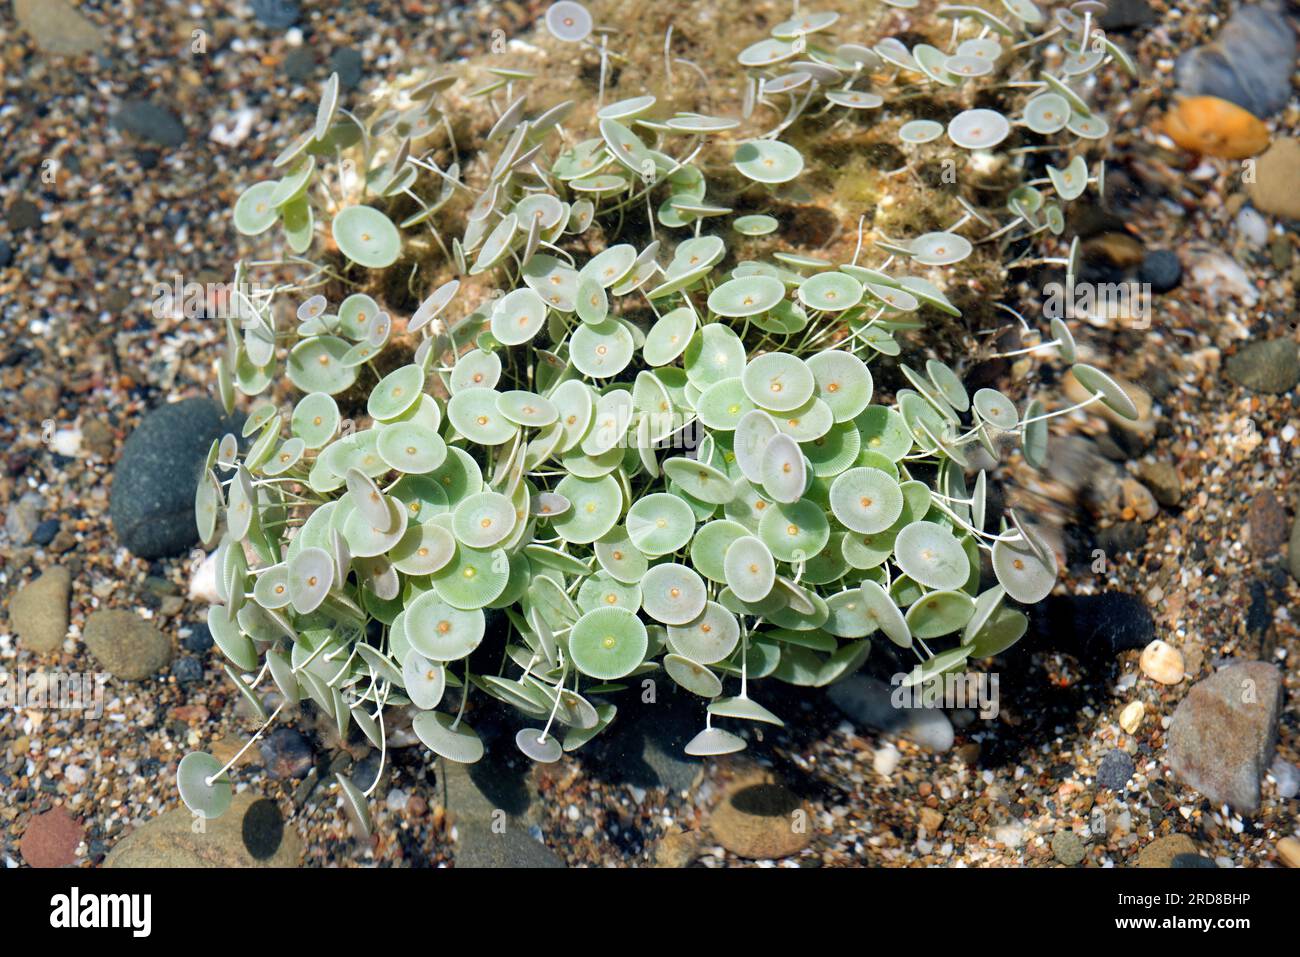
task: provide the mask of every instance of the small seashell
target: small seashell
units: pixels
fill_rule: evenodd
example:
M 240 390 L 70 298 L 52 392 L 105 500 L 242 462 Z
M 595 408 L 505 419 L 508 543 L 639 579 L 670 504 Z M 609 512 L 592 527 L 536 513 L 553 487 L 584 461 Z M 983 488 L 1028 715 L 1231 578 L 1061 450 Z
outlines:
M 1269 131 L 1264 123 L 1248 111 L 1226 100 L 1211 96 L 1195 96 L 1181 99 L 1165 117 L 1164 130 L 1178 145 L 1191 152 L 1229 159 L 1244 159 L 1261 153 L 1269 144 Z
M 1133 701 L 1123 709 L 1119 717 L 1119 722 L 1124 731 L 1129 734 L 1134 734 L 1142 722 L 1146 708 L 1141 701 Z
M 1175 647 L 1158 639 L 1151 642 L 1141 654 L 1140 667 L 1144 674 L 1161 684 L 1172 685 L 1180 682 L 1184 675 L 1184 660 L 1182 655 Z

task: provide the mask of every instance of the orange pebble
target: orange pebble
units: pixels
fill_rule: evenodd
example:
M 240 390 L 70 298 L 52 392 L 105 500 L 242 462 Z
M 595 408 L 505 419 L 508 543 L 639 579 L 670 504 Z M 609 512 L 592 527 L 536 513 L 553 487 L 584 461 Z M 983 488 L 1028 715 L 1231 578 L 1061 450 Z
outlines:
M 1264 123 L 1248 111 L 1228 101 L 1212 96 L 1182 98 L 1165 116 L 1164 131 L 1180 146 L 1192 152 L 1228 159 L 1242 159 L 1256 155 L 1268 146 L 1270 135 Z

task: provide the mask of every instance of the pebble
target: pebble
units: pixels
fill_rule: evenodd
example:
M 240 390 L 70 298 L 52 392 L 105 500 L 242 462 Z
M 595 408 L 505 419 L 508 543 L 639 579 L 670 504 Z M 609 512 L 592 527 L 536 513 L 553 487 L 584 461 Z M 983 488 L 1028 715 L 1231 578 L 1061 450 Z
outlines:
M 1191 869 L 1202 868 L 1217 869 L 1218 865 L 1213 860 L 1198 853 L 1177 854 L 1172 858 L 1169 867 L 1179 869 Z
M 239 433 L 239 422 L 225 417 L 220 406 L 209 399 L 192 399 L 160 406 L 147 414 L 125 442 L 114 473 L 109 510 L 121 544 L 139 557 L 151 558 L 175 555 L 197 542 L 198 534 L 194 519 L 194 497 L 202 465 L 213 441 L 228 432 Z
M 656 843 L 653 854 L 654 865 L 659 868 L 683 868 L 689 866 L 699 855 L 702 836 L 698 831 L 684 831 L 678 828 L 669 828 Z
M 40 522 L 39 513 L 45 502 L 36 492 L 27 492 L 9 506 L 6 516 L 5 531 L 12 543 L 20 546 L 29 544 Z
M 1247 517 L 1250 550 L 1253 555 L 1260 558 L 1268 558 L 1276 554 L 1288 540 L 1290 522 L 1285 508 L 1270 489 L 1264 487 L 1254 497 L 1248 510 Z
M 1159 513 L 1159 505 L 1151 491 L 1142 483 L 1126 477 L 1121 483 L 1121 487 L 1125 509 L 1142 521 L 1152 521 Z
M 1164 461 L 1143 461 L 1139 468 L 1139 474 L 1142 480 L 1150 490 L 1159 504 L 1168 507 L 1177 506 L 1182 498 L 1182 484 L 1180 475 L 1174 466 Z
M 1167 760 L 1176 778 L 1195 788 L 1215 805 L 1226 804 L 1240 814 L 1255 814 L 1260 803 L 1260 782 L 1271 759 L 1276 738 L 1282 692 L 1281 674 L 1276 666 L 1264 662 L 1252 661 L 1230 664 L 1192 686 L 1173 714 L 1167 736 Z
M 1197 154 L 1237 160 L 1255 156 L 1267 148 L 1271 136 L 1268 126 L 1247 110 L 1219 96 L 1185 96 L 1177 101 L 1164 118 L 1163 129 L 1181 148 Z
M 1185 854 L 1198 854 L 1198 848 L 1191 838 L 1183 834 L 1174 834 L 1157 839 L 1148 844 L 1139 854 L 1136 866 L 1140 868 L 1170 868 L 1175 857 Z
M 281 839 L 271 855 L 259 857 L 250 852 L 245 836 L 245 823 L 250 813 L 257 814 L 250 826 L 254 849 L 263 854 L 269 842 L 269 819 L 262 801 L 249 792 L 234 794 L 231 805 L 222 816 L 206 821 L 202 833 L 195 833 L 193 815 L 184 807 L 171 810 L 149 820 L 129 833 L 115 844 L 105 860 L 105 866 L 113 869 L 148 868 L 193 868 L 296 867 L 300 865 L 303 849 L 302 841 L 295 828 L 281 826 Z
M 104 41 L 98 28 L 78 12 L 68 0 L 14 0 L 14 14 L 19 24 L 33 39 L 43 53 L 59 56 L 74 56 L 100 49 Z
M 173 666 L 172 673 L 179 683 L 186 684 L 201 681 L 204 675 L 204 668 L 197 658 L 186 656 L 179 659 Z
M 1253 391 L 1271 394 L 1281 394 L 1291 391 L 1300 380 L 1300 359 L 1295 342 L 1287 337 L 1251 342 L 1227 359 L 1224 371 L 1230 380 L 1238 385 Z
M 1300 140 L 1293 138 L 1278 138 L 1256 161 L 1253 180 L 1247 183 L 1252 204 L 1264 212 L 1290 219 L 1300 219 L 1300 191 L 1295 187 L 1300 180 Z
M 279 727 L 263 738 L 258 745 L 261 752 L 264 764 L 272 776 L 283 780 L 303 778 L 314 765 L 315 758 L 310 744 L 302 734 L 293 728 Z M 367 787 L 372 781 L 366 781 Z
M 1057 861 L 1069 867 L 1077 866 L 1086 857 L 1086 848 L 1081 839 L 1071 830 L 1061 830 L 1054 835 L 1051 842 L 1052 851 Z
M 67 567 L 55 566 L 48 569 L 39 577 L 22 586 L 12 600 L 9 607 L 10 622 L 23 646 L 38 654 L 50 654 L 61 647 L 68 633 L 71 575 Z
M 1270 771 L 1277 783 L 1277 789 L 1279 796 L 1285 799 L 1295 798 L 1300 791 L 1300 767 L 1278 755 L 1271 765 Z
M 111 121 L 113 126 L 130 134 L 143 141 L 161 146 L 173 148 L 179 147 L 186 139 L 185 127 L 177 116 L 168 108 L 147 100 L 133 99 L 122 103 Z
M 1244 206 L 1237 215 L 1235 222 L 1236 228 L 1242 239 L 1252 248 L 1261 249 L 1267 244 L 1269 237 L 1269 224 L 1262 214 L 1252 206 Z
M 1098 768 L 1096 779 L 1099 787 L 1118 792 L 1124 792 L 1127 783 L 1135 772 L 1135 766 L 1132 757 L 1124 751 L 1119 749 L 1114 749 L 1107 752 L 1103 757 Z
M 47 519 L 40 522 L 32 533 L 31 542 L 41 547 L 49 545 L 57 535 L 61 527 L 58 519 Z
M 877 773 L 887 777 L 892 774 L 897 767 L 901 758 L 901 754 L 897 747 L 891 743 L 887 743 L 875 750 L 873 757 L 873 768 Z
M 912 709 L 907 725 L 902 733 L 906 737 L 918 745 L 934 753 L 942 753 L 947 751 L 954 745 L 955 733 L 951 722 L 943 711 L 935 708 Z
M 1149 284 L 1155 293 L 1161 294 L 1171 291 L 1180 284 L 1183 272 L 1181 262 L 1175 251 L 1164 249 L 1147 251 L 1138 270 L 1139 282 Z
M 299 0 L 252 0 L 252 10 L 258 22 L 269 28 L 277 30 L 286 30 L 296 24 L 301 14 L 301 5 Z
M 1277 851 L 1280 859 L 1288 868 L 1300 868 L 1300 840 L 1291 835 L 1280 840 L 1277 845 Z
M 1142 701 L 1132 701 L 1124 708 L 1119 717 L 1119 724 L 1127 734 L 1135 734 L 1142 722 L 1145 712 L 1145 707 Z
M 1141 655 L 1139 664 L 1143 673 L 1153 680 L 1166 685 L 1175 685 L 1182 681 L 1185 671 L 1183 655 L 1176 648 L 1160 639 L 1156 639 L 1146 646 Z
M 131 612 L 117 609 L 97 610 L 87 617 L 83 633 L 83 641 L 101 667 L 115 677 L 124 680 L 141 680 L 157 674 L 169 664 L 173 654 L 171 641 L 148 622 Z
M 809 813 L 801 800 L 787 788 L 777 783 L 751 781 L 733 786 L 710 816 L 708 826 L 716 841 L 730 852 L 747 859 L 776 860 L 796 854 L 808 845 L 811 839 Z
M 214 642 L 209 628 L 206 622 L 195 622 L 188 625 L 189 633 L 182 638 L 182 643 L 185 649 L 192 652 L 201 654 L 213 647 Z
M 25 862 L 35 868 L 52 868 L 65 867 L 74 863 L 76 850 L 84 836 L 84 828 L 61 804 L 30 819 L 18 848 Z
M 1213 42 L 1184 52 L 1175 63 L 1175 78 L 1182 93 L 1194 96 L 1207 95 L 1225 99 L 1261 118 L 1266 118 L 1283 107 L 1291 97 L 1291 77 L 1296 61 L 1295 32 L 1283 14 L 1264 5 L 1252 4 L 1241 6 L 1225 25 Z
M 329 61 L 330 69 L 338 74 L 340 90 L 352 90 L 359 86 L 362 80 L 364 59 L 360 51 L 346 47 L 337 49 L 331 54 Z

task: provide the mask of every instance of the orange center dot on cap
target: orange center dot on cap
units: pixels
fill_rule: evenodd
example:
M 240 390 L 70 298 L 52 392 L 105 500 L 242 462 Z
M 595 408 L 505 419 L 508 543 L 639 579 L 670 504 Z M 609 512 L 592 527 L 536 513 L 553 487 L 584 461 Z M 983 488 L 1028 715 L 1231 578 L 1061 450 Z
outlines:
M 330 357 L 326 355 L 322 355 L 318 360 L 319 364 L 323 366 L 328 365 L 330 361 Z
M 492 519 L 490 517 L 486 517 L 481 520 L 481 527 L 485 529 L 491 527 L 492 523 Z
M 472 382 L 478 383 L 483 381 L 483 376 L 481 373 L 477 373 L 472 376 Z
M 827 391 L 831 393 L 835 393 L 840 389 L 839 384 L 835 382 L 830 382 L 827 387 Z
M 611 593 L 605 596 L 605 600 L 607 604 L 613 605 L 617 603 L 617 597 L 615 594 Z
M 799 529 L 796 525 L 792 524 L 787 527 L 787 533 L 792 536 L 799 534 Z
M 312 576 L 308 578 L 307 583 L 310 587 L 315 587 L 318 581 L 317 576 Z
M 437 676 L 437 671 L 434 669 L 430 669 L 425 675 L 426 680 L 432 681 L 436 680 Z
M 701 632 L 708 634 L 712 629 L 710 625 L 706 623 L 701 625 Z
M 782 472 L 787 474 L 792 471 L 792 467 L 791 463 L 787 462 L 782 465 Z
M 466 568 L 463 573 L 463 577 L 468 579 L 473 577 L 477 574 L 477 570 L 472 566 Z
M 669 593 L 671 598 L 676 598 L 680 596 L 680 589 L 673 587 Z
M 275 592 L 278 596 L 278 594 L 282 594 L 285 590 L 285 585 L 277 585 L 275 588 Z
M 759 569 L 758 565 L 755 563 L 751 563 L 748 570 L 752 573 L 757 573 Z
M 860 499 L 860 503 L 861 507 L 866 508 L 870 508 L 874 501 L 870 498 L 865 496 Z
M 287 453 L 282 453 L 280 456 L 280 461 L 285 462 L 289 461 L 290 457 Z
M 1019 559 L 1015 559 L 1013 562 L 1013 566 L 1018 570 L 1022 570 L 1024 567 L 1023 562 Z
M 407 455 L 416 455 L 417 451 L 416 447 L 412 446 L 408 446 L 406 449 Z
M 429 553 L 428 548 L 422 546 L 417 550 L 417 554 L 421 557 L 426 557 Z
M 322 424 L 322 416 L 316 416 L 313 420 L 313 424 L 318 426 Z
M 761 510 L 768 506 L 766 502 L 762 500 L 758 500 L 754 506 L 756 510 Z
M 478 424 L 482 425 L 486 425 L 490 421 L 488 416 L 484 415 L 480 415 L 476 420 Z
M 449 621 L 443 620 L 438 623 L 436 627 L 438 632 L 444 634 L 449 632 L 451 628 L 451 625 Z
M 601 345 L 596 348 L 597 355 L 605 355 L 607 352 L 607 346 Z

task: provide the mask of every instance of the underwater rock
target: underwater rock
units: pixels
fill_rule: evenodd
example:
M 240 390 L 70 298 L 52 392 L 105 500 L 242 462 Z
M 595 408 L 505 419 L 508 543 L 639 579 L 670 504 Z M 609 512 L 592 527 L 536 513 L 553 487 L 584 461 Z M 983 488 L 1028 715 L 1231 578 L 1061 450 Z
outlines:
M 1138 281 L 1151 285 L 1153 291 L 1158 294 L 1168 292 L 1177 287 L 1182 279 L 1182 265 L 1177 255 L 1173 250 L 1160 249 L 1147 252 L 1138 270 Z
M 112 125 L 116 128 L 127 132 L 147 142 L 168 147 L 178 147 L 185 141 L 186 135 L 185 127 L 177 116 L 169 109 L 146 100 L 130 100 L 122 104 L 112 120 Z
M 749 780 L 734 787 L 710 816 L 709 827 L 715 839 L 728 851 L 744 858 L 759 860 L 775 860 L 796 854 L 808 845 L 811 839 L 809 813 L 798 796 L 780 784 Z
M 1104 755 L 1098 769 L 1096 777 L 1097 784 L 1101 787 L 1116 792 L 1123 792 L 1128 781 L 1135 771 L 1134 761 L 1128 753 L 1120 749 L 1112 749 Z
M 1200 792 L 1215 805 L 1226 804 L 1240 814 L 1254 814 L 1259 808 L 1261 778 L 1272 760 L 1283 690 L 1280 673 L 1272 663 L 1253 661 L 1229 665 L 1194 685 L 1174 713 L 1168 732 L 1168 764 L 1177 778 Z
M 1083 861 L 1086 855 L 1086 848 L 1078 836 L 1072 830 L 1061 830 L 1054 835 L 1051 842 L 1052 851 L 1057 861 L 1066 866 L 1073 867 Z
M 14 14 L 19 24 L 31 37 L 42 52 L 58 56 L 75 55 L 92 51 L 100 47 L 104 41 L 98 28 L 83 16 L 66 0 L 14 0 Z
M 1258 392 L 1273 394 L 1281 394 L 1291 391 L 1300 381 L 1300 354 L 1294 341 L 1288 337 L 1252 342 L 1227 359 L 1224 372 L 1230 380 L 1240 386 Z
M 211 443 L 227 432 L 239 433 L 241 416 L 225 417 L 219 405 L 207 399 L 193 399 L 161 406 L 148 413 L 128 438 L 115 468 L 109 511 L 120 543 L 138 557 L 152 558 L 176 555 L 197 542 L 198 532 L 194 517 L 194 498 L 201 469 Z
M 148 821 L 119 841 L 107 856 L 105 867 L 121 869 L 177 867 L 185 868 L 296 867 L 301 863 L 304 843 L 294 827 L 281 825 L 279 842 L 273 849 L 270 845 L 272 830 L 262 800 L 247 792 L 234 794 L 229 810 L 220 817 L 206 821 L 204 830 L 198 834 L 193 831 L 194 815 L 184 807 L 174 809 Z M 252 821 L 246 821 L 250 813 L 258 816 Z
M 1282 108 L 1291 97 L 1291 77 L 1296 61 L 1296 39 L 1294 31 L 1284 14 L 1261 5 L 1248 5 L 1240 8 L 1230 19 L 1213 42 L 1184 52 L 1175 65 L 1175 77 L 1181 91 L 1190 95 L 1213 96 L 1237 105 L 1258 117 L 1267 117 Z
M 114 677 L 124 680 L 141 680 L 155 675 L 168 665 L 172 657 L 171 641 L 148 622 L 129 611 L 110 609 L 96 611 L 87 618 L 83 634 L 83 641 L 98 663 Z
M 1140 853 L 1135 866 L 1139 868 L 1168 868 L 1173 866 L 1173 860 L 1178 856 L 1197 853 L 1197 847 L 1191 838 L 1183 834 L 1176 834 L 1160 838 L 1145 847 Z
M 39 654 L 48 654 L 59 649 L 67 635 L 68 628 L 71 575 L 67 568 L 57 566 L 47 569 L 40 577 L 21 587 L 10 603 L 9 614 L 11 625 L 24 647 Z
M 1261 211 L 1290 219 L 1300 219 L 1300 191 L 1295 187 L 1300 181 L 1300 139 L 1284 138 L 1276 141 L 1257 161 L 1253 181 L 1248 183 L 1248 190 L 1252 203 Z
M 84 835 L 84 827 L 60 805 L 31 818 L 20 842 L 19 849 L 24 861 L 33 868 L 52 868 L 65 867 L 74 863 L 76 850 Z
M 1249 546 L 1252 554 L 1261 558 L 1267 558 L 1279 551 L 1288 538 L 1289 524 L 1286 509 L 1270 489 L 1264 488 L 1254 496 L 1248 509 L 1247 518 L 1249 529 Z

